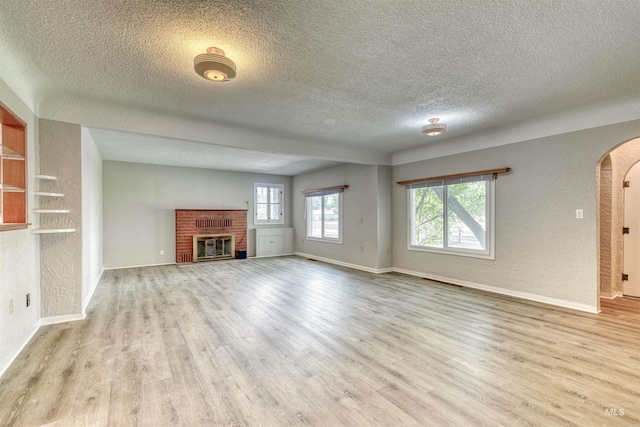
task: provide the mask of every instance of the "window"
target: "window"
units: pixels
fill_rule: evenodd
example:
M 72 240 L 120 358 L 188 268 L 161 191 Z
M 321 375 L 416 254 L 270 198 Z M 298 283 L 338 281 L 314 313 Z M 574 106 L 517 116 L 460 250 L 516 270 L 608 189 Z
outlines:
M 314 240 L 321 240 L 336 243 L 342 243 L 342 231 L 341 226 L 342 208 L 342 187 L 333 189 L 310 192 L 305 194 L 306 200 L 307 238 Z
M 284 224 L 283 210 L 284 202 L 284 184 L 272 184 L 254 183 L 254 224 Z
M 494 259 L 493 250 L 494 245 L 493 234 L 494 220 L 493 211 L 494 175 L 489 174 L 415 183 L 407 185 L 409 200 L 409 250 L 423 250 Z

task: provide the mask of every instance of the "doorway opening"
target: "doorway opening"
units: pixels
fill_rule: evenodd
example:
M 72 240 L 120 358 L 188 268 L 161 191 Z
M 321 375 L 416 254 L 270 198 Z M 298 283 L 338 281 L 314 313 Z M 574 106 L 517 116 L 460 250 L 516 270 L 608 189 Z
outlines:
M 636 162 L 630 169 L 624 179 L 624 202 L 623 235 L 623 296 L 640 297 L 640 162 Z
M 603 156 L 597 166 L 597 202 L 598 216 L 597 229 L 599 245 L 598 256 L 598 282 L 600 298 L 611 299 L 625 295 L 623 274 L 628 274 L 625 270 L 625 239 L 624 235 L 625 221 L 625 188 L 623 184 L 632 167 L 640 161 L 640 137 L 622 143 L 611 150 Z M 639 173 L 635 189 L 640 190 L 640 166 L 638 166 Z M 637 231 L 636 236 L 640 236 L 640 227 L 636 227 Z M 640 262 L 637 268 L 640 276 Z M 626 261 L 628 267 L 630 261 Z

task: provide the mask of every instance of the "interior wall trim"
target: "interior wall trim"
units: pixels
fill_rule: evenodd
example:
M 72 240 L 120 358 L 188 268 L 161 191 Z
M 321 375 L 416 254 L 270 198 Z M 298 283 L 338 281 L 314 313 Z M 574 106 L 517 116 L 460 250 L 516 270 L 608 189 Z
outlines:
M 89 292 L 86 297 L 85 297 L 83 302 L 82 313 L 86 315 L 86 309 L 90 302 L 104 273 L 105 269 L 101 267 L 100 273 L 97 278 L 92 285 Z
M 461 286 L 532 301 L 539 302 L 555 306 L 596 314 L 600 311 L 597 306 L 588 305 L 565 300 L 542 296 L 540 295 L 501 288 L 462 280 L 394 267 L 392 268 L 377 269 L 344 262 L 309 254 L 299 252 L 295 252 L 295 255 L 320 261 L 364 271 L 377 274 L 395 272 L 437 281 L 449 283 Z
M 72 314 L 56 316 L 45 317 L 40 319 L 39 326 L 46 326 L 51 325 L 73 321 L 83 320 L 87 317 L 85 313 L 80 313 L 76 314 Z
M 277 257 L 288 256 L 297 255 L 297 253 L 292 253 L 294 252 L 290 253 L 286 253 L 269 255 L 264 255 L 248 257 L 250 259 L 269 258 L 273 257 Z
M 600 294 L 600 298 L 602 298 L 612 300 L 624 296 L 622 292 L 617 291 L 612 294 L 605 294 L 601 292 Z
M 598 307 L 544 296 L 502 288 L 441 276 L 393 267 L 393 271 L 400 273 L 432 280 L 437 281 L 444 282 L 489 292 L 552 305 L 571 309 L 596 314 L 599 312 Z
M 298 256 L 337 265 L 377 274 L 392 272 L 393 270 L 392 268 L 388 268 L 378 269 L 345 262 L 340 261 L 309 254 L 298 252 L 293 253 Z
M 1 362 L 0 367 L 0 379 L 15 360 L 21 353 L 38 331 L 40 326 L 39 320 L 34 326 L 30 334 L 24 338 L 16 348 L 15 348 L 13 353 L 8 358 Z
M 90 292 L 83 303 L 83 309 L 81 314 L 76 314 L 56 316 L 41 318 L 38 320 L 32 329 L 31 333 L 21 341 L 9 358 L 0 362 L 0 378 L 12 364 L 30 342 L 35 335 L 39 330 L 41 326 L 51 325 L 73 321 L 82 320 L 86 318 L 85 310 L 91 300 L 105 270 L 103 267 L 100 274 L 93 284 Z
M 176 265 L 176 263 L 174 262 L 170 262 L 168 263 L 150 264 L 138 265 L 124 266 L 110 267 L 106 267 L 103 269 L 103 273 L 105 271 L 122 269 L 131 268 L 151 267 L 155 266 L 170 265 Z

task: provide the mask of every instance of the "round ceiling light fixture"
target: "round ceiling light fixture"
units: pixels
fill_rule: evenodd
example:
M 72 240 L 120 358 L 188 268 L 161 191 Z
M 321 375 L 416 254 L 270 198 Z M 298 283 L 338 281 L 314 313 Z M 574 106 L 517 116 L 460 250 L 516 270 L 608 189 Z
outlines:
M 194 60 L 194 68 L 197 74 L 209 80 L 217 82 L 228 81 L 233 80 L 236 75 L 236 66 L 234 62 L 225 56 L 224 52 L 220 49 L 215 47 L 211 47 L 207 49 L 207 53 L 196 56 Z
M 423 126 L 421 129 L 421 132 L 429 136 L 437 136 L 447 131 L 447 124 L 438 124 L 439 118 L 432 118 L 428 120 L 431 124 Z

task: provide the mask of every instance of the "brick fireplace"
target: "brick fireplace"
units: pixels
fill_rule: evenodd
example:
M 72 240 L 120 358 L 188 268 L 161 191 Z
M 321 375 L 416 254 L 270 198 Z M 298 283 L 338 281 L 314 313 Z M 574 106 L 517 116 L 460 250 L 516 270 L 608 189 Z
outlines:
M 176 263 L 179 264 L 194 262 L 194 236 L 211 235 L 211 236 L 226 235 L 232 235 L 234 239 L 235 254 L 232 256 L 236 258 L 241 257 L 243 253 L 246 257 L 247 245 L 247 210 L 202 210 L 176 209 Z

